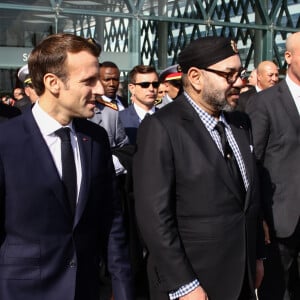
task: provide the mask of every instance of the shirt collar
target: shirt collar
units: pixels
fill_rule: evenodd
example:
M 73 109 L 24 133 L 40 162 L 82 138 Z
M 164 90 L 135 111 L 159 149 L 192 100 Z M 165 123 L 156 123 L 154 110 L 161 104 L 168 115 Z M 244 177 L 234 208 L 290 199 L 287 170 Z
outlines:
M 296 98 L 300 97 L 300 86 L 296 84 L 296 83 L 292 81 L 288 74 L 287 74 L 285 78 L 287 84 L 291 93 L 293 98 L 296 99 Z
M 107 102 L 111 102 L 113 100 L 117 100 L 117 97 L 114 99 L 108 97 L 104 95 L 101 96 L 103 100 Z
M 137 103 L 133 103 L 135 109 L 137 114 L 138 115 L 140 120 L 143 120 L 145 116 L 147 113 L 151 115 L 155 112 L 155 107 L 153 107 L 148 111 L 146 111 L 139 106 L 135 104 Z
M 62 127 L 69 127 L 74 134 L 74 128 L 72 120 L 68 125 L 64 126 L 63 126 L 56 120 L 43 110 L 39 104 L 38 100 L 33 107 L 32 110 L 33 115 L 41 132 L 43 136 L 47 136 L 53 134 L 54 134 L 54 132 Z

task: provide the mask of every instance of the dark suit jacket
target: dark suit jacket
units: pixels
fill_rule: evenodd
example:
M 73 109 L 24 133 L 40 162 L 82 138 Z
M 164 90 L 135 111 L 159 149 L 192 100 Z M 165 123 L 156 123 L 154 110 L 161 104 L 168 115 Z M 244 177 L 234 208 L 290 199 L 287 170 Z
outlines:
M 123 224 L 115 191 L 115 177 L 107 134 L 103 128 L 86 120 L 74 120 L 82 162 L 82 183 L 74 220 L 71 216 L 64 194 L 63 186 L 49 150 L 30 111 L 1 125 L 0 148 L 0 299 L 11 300 L 54 300 L 99 300 L 99 263 L 108 257 L 108 264 L 112 277 L 115 299 L 132 299 L 130 293 L 130 268 L 128 264 L 128 254 L 124 242 Z
M 1 101 L 0 103 L 0 122 L 2 122 L 8 119 L 12 118 L 21 114 L 21 112 L 18 108 L 4 104 Z
M 138 116 L 133 105 L 134 104 L 130 104 L 125 110 L 119 112 L 120 118 L 123 125 L 125 129 L 125 131 L 129 139 L 129 143 L 131 144 L 135 144 L 136 142 L 136 140 L 137 130 L 140 125 L 139 117 Z
M 240 111 L 246 112 L 246 106 L 248 101 L 251 96 L 257 93 L 256 89 L 254 86 L 247 91 L 240 94 L 237 107 L 236 109 Z
M 118 94 L 117 96 L 118 100 L 120 100 L 120 101 L 123 105 L 126 109 L 128 106 L 128 102 L 127 98 L 119 96 Z
M 182 94 L 176 101 L 164 107 L 155 114 L 144 120 L 139 129 L 137 141 L 137 152 L 134 158 L 133 170 L 137 220 L 148 251 L 148 268 L 152 300 L 168 299 L 167 292 L 173 291 L 197 278 L 208 294 L 208 298 L 214 300 L 237 299 L 241 289 L 246 265 L 248 270 L 249 284 L 253 290 L 253 285 L 258 245 L 263 247 L 263 240 L 257 243 L 258 216 L 260 207 L 255 161 L 250 146 L 249 121 L 244 113 L 236 112 L 226 115 L 240 149 L 245 163 L 250 185 L 245 199 L 241 199 L 238 191 L 229 172 L 224 159 L 198 115 Z
M 21 100 L 17 100 L 14 105 L 14 107 L 18 108 L 21 112 L 22 112 L 27 109 L 31 107 L 32 105 L 32 104 L 28 96 L 26 94 Z
M 270 226 L 274 222 L 274 228 L 278 237 L 287 237 L 292 234 L 299 219 L 300 213 L 300 141 L 300 116 L 285 80 L 282 80 L 279 84 L 258 93 L 254 96 L 250 98 L 247 107 L 247 111 L 252 121 L 255 154 L 263 166 L 262 183 L 262 197 L 265 203 L 265 216 Z

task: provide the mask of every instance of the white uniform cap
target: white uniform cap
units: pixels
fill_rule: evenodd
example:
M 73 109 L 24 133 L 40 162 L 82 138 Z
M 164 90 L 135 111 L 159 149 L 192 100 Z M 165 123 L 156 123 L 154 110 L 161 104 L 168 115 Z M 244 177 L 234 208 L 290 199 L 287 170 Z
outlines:
M 23 81 L 25 80 L 27 75 L 29 75 L 29 73 L 28 64 L 27 64 L 23 66 L 22 66 L 18 72 L 17 77 L 18 75 L 18 77 L 21 82 L 25 82 Z

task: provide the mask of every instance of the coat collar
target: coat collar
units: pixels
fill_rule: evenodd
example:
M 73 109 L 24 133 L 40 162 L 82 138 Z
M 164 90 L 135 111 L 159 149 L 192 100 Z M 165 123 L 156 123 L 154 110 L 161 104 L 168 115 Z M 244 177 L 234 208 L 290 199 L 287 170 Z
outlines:
M 300 120 L 299 113 L 293 98 L 287 85 L 286 80 L 282 80 L 279 84 L 275 85 L 274 88 L 278 88 L 279 96 L 279 101 L 281 101 L 283 105 L 282 105 L 284 110 L 286 111 L 289 116 L 289 118 L 297 132 L 299 133 L 300 129 Z
M 29 110 L 22 115 L 25 134 L 24 135 L 24 148 L 29 151 L 28 155 L 33 155 L 39 170 L 40 175 L 43 180 L 47 180 L 51 192 L 55 195 L 62 207 L 67 217 L 73 222 L 73 218 L 71 214 L 68 201 L 66 201 L 63 185 L 49 149 L 44 139 L 32 114 L 31 110 Z M 91 140 L 82 130 L 83 126 L 80 120 L 74 120 L 74 127 L 77 135 L 80 152 L 82 171 L 82 179 L 78 201 L 74 222 L 75 227 L 81 216 L 87 201 L 90 180 L 91 160 Z
M 249 201 L 245 201 L 245 199 L 241 198 L 240 192 L 232 179 L 225 161 L 222 155 L 218 149 L 210 134 L 196 112 L 186 100 L 184 96 L 181 96 L 177 101 L 181 108 L 182 113 L 183 125 L 189 134 L 195 142 L 204 153 L 209 162 L 210 166 L 214 169 L 215 172 L 235 195 L 242 207 L 247 207 Z M 231 129 L 238 145 L 246 167 L 249 183 L 251 182 L 253 167 L 251 164 L 252 159 L 250 158 L 251 154 L 249 143 L 245 134 L 245 129 L 242 123 L 238 122 L 234 114 L 225 114 L 226 119 Z M 251 185 L 250 183 L 247 193 L 249 192 Z M 245 198 L 249 200 L 249 196 Z

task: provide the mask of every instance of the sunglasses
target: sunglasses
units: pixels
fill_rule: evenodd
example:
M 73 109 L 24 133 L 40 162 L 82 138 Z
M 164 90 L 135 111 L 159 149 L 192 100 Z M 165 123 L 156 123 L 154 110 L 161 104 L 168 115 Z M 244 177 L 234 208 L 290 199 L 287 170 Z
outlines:
M 142 87 L 140 88 L 147 88 L 151 85 L 154 87 L 152 88 L 156 88 L 155 89 L 159 87 L 160 83 L 161 82 L 155 81 L 153 82 L 147 82 L 133 83 L 134 85 L 138 85 Z

